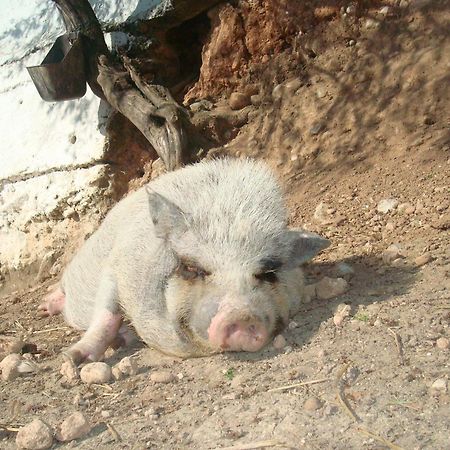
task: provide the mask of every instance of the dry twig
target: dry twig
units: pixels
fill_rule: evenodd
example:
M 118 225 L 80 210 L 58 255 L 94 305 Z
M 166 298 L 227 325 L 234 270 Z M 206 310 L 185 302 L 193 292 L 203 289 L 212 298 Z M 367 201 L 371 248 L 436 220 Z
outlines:
M 270 389 L 266 392 L 270 392 L 281 391 L 304 386 L 316 384 L 328 381 L 332 381 L 331 380 L 330 378 L 320 378 L 322 379 L 318 379 L 292 384 Z
M 221 448 L 221 450 L 251 450 L 258 449 L 266 447 L 277 447 L 286 445 L 277 440 L 267 440 L 263 441 L 256 441 L 251 443 L 245 444 L 238 444 L 234 446 L 226 447 Z
M 401 338 L 397 332 L 391 328 L 388 328 L 388 330 L 393 336 L 394 337 L 400 361 L 399 360 L 400 365 L 404 365 L 404 359 L 403 348 Z
M 118 442 L 122 441 L 122 439 L 120 435 L 112 424 L 110 423 L 105 422 L 106 425 L 113 438 L 116 442 Z
M 366 435 L 381 443 L 387 447 L 392 450 L 405 450 L 401 447 L 397 445 L 374 433 L 367 429 L 361 427 L 357 427 L 356 430 L 361 433 Z
M 336 386 L 337 390 L 336 395 L 338 404 L 341 408 L 350 418 L 356 422 L 361 422 L 361 419 L 358 417 L 349 404 L 345 396 L 342 386 L 342 378 L 348 368 L 350 364 L 345 364 L 338 372 L 336 378 Z

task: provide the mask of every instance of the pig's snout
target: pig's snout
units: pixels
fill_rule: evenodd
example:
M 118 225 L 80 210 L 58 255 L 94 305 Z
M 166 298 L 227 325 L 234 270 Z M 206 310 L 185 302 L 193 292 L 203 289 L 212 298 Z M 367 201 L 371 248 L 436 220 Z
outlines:
M 256 352 L 266 345 L 269 335 L 267 328 L 258 318 L 250 318 L 246 320 L 239 319 L 233 320 L 225 314 L 218 313 L 212 320 L 208 332 L 208 337 L 210 342 L 213 346 L 218 347 L 226 351 L 241 351 Z

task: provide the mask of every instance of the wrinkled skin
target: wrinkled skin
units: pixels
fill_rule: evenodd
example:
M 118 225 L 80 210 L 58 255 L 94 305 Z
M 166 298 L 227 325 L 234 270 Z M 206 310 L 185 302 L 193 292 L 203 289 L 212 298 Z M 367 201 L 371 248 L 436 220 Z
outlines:
M 51 315 L 61 311 L 70 325 L 87 331 L 82 338 L 66 352 L 76 362 L 99 359 L 108 346 L 129 342 L 133 335 L 123 324 L 124 316 L 129 319 L 137 333 L 147 344 L 167 353 L 183 357 L 198 356 L 224 351 L 258 351 L 286 326 L 289 316 L 297 311 L 303 296 L 303 275 L 299 267 L 329 245 L 328 241 L 313 233 L 287 228 L 287 215 L 280 190 L 270 171 L 262 164 L 250 161 L 225 159 L 200 163 L 162 176 L 124 199 L 111 210 L 98 230 L 86 242 L 63 273 L 60 287 L 40 307 L 41 313 Z

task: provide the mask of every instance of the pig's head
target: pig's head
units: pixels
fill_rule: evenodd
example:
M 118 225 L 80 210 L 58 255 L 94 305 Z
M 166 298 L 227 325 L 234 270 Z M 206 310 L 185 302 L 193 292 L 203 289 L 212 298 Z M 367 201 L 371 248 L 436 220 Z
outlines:
M 198 354 L 220 351 L 258 351 L 286 326 L 289 313 L 289 297 L 292 293 L 292 282 L 300 289 L 303 285 L 302 271 L 298 267 L 329 245 L 328 241 L 313 233 L 286 228 L 286 211 L 277 185 L 271 176 L 265 172 L 265 178 L 258 184 L 257 180 L 252 180 L 251 196 L 242 179 L 234 187 L 232 181 L 222 186 L 221 181 L 205 187 L 209 192 L 198 191 L 196 199 L 188 198 L 193 194 L 186 194 L 185 201 L 175 197 L 176 203 L 155 192 L 149 192 L 150 212 L 157 236 L 164 240 L 173 257 L 172 275 L 167 279 L 165 293 L 168 312 L 171 319 L 176 322 L 182 338 L 192 343 Z M 297 289 L 296 296 L 302 295 Z

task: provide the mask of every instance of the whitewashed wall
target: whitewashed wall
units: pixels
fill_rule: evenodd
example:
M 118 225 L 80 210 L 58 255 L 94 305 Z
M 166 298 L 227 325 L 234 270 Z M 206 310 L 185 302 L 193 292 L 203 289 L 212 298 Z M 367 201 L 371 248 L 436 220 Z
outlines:
M 34 232 L 30 233 L 29 224 L 34 221 L 45 225 L 45 221 L 55 216 L 55 210 L 67 207 L 69 211 L 95 199 L 97 180 L 103 175 L 105 167 L 99 161 L 103 157 L 105 143 L 104 128 L 109 112 L 89 90 L 82 99 L 53 103 L 43 102 L 29 77 L 26 67 L 40 64 L 57 36 L 64 33 L 63 23 L 55 6 L 50 0 L 0 0 L 0 270 L 18 269 L 26 263 L 42 256 L 48 248 L 49 240 L 39 239 L 39 227 L 34 226 Z M 100 21 L 117 23 L 138 18 L 148 17 L 161 0 L 90 0 Z M 64 226 L 60 226 L 60 233 L 64 233 Z

